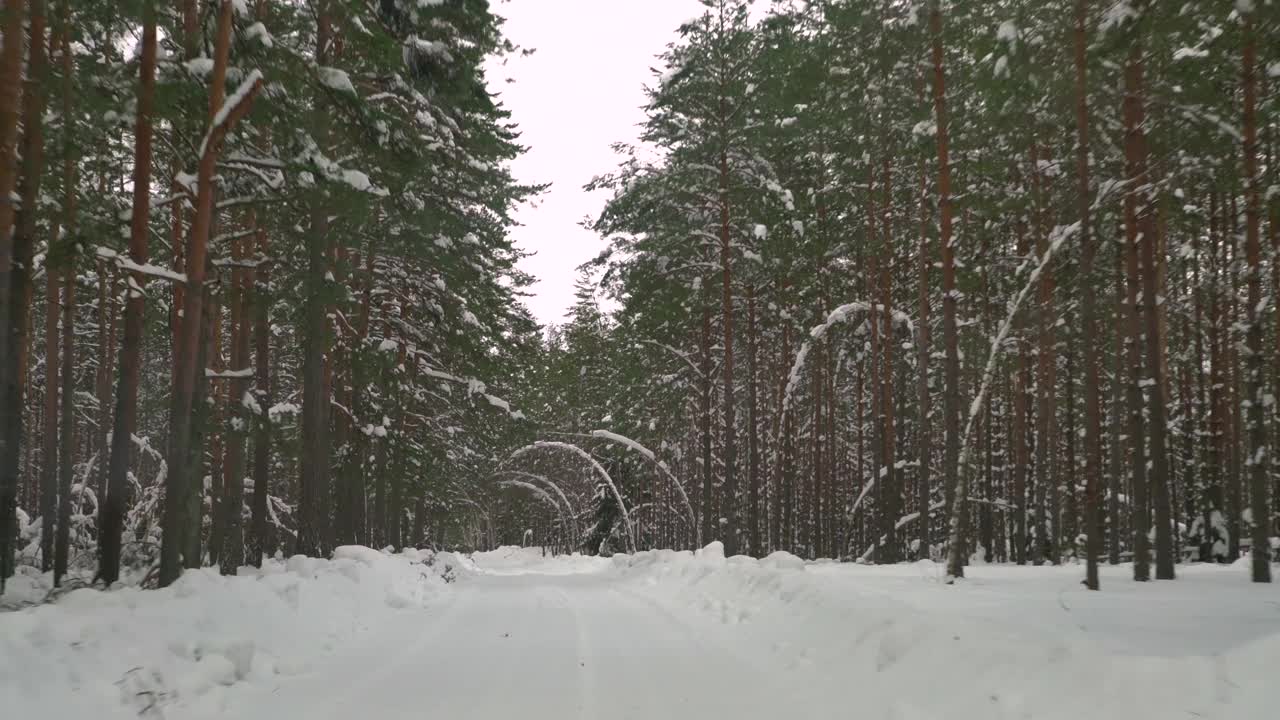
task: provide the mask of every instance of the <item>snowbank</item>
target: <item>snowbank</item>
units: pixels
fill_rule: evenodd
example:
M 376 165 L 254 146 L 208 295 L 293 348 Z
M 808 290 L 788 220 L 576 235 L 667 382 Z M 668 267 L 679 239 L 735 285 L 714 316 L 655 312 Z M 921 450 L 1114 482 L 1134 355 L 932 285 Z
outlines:
M 602 570 L 610 566 L 610 559 L 594 556 L 587 556 L 576 553 L 554 555 L 548 552 L 544 557 L 541 548 L 535 547 L 503 546 L 491 551 L 477 552 L 468 557 L 456 558 L 471 573 L 483 575 L 572 575 Z
M 822 695 L 849 696 L 859 715 L 916 720 L 939 718 L 1121 720 L 1191 717 L 1243 720 L 1272 717 L 1276 668 L 1280 666 L 1280 613 L 1263 614 L 1280 597 L 1275 588 L 1249 586 L 1244 578 L 1230 577 L 1258 609 L 1255 615 L 1209 623 L 1243 623 L 1241 641 L 1218 652 L 1198 652 L 1195 632 L 1182 652 L 1153 641 L 1151 654 L 1108 643 L 1085 624 L 1097 617 L 1124 617 L 1146 611 L 1140 633 L 1180 633 L 1180 602 L 1196 599 L 1200 618 L 1233 606 L 1234 589 L 1216 569 L 1212 582 L 1147 583 L 1136 592 L 1119 577 L 1112 577 L 1112 595 L 1079 590 L 1077 568 L 1020 568 L 1022 591 L 1010 596 L 1006 585 L 976 581 L 951 587 L 941 583 L 933 563 L 891 566 L 878 573 L 857 566 L 807 563 L 782 553 L 758 561 L 743 557 L 725 558 L 718 543 L 696 553 L 657 551 L 614 557 L 612 570 L 623 589 L 663 607 L 728 650 L 770 672 L 797 673 L 795 684 L 818 682 Z M 1087 595 L 1107 604 L 1095 614 L 1084 607 Z M 1040 606 L 1044 597 L 1056 597 L 1052 611 Z M 1083 607 L 1073 614 L 1071 602 Z
M 74 590 L 55 602 L 15 612 L 0 613 L 0 706 L 8 717 L 36 717 L 56 708 L 55 717 L 134 718 L 189 714 L 216 714 L 226 692 L 240 684 L 268 684 L 278 675 L 300 674 L 331 652 L 342 648 L 392 613 L 442 602 L 448 590 L 441 573 L 448 563 L 437 563 L 430 553 L 386 554 L 362 547 L 342 547 L 328 561 L 299 556 L 269 563 L 260 571 L 245 567 L 239 577 L 222 577 L 213 570 L 188 571 L 168 589 L 146 591 L 128 587 L 107 592 L 89 589 Z

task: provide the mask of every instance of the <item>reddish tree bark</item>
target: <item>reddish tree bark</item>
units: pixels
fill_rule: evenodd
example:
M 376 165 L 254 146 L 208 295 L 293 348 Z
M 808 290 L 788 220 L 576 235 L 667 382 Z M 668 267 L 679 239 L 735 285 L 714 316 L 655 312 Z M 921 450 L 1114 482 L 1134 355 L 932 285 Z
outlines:
M 187 241 L 185 264 L 187 281 L 180 341 L 175 350 L 176 380 L 172 395 L 170 442 L 163 537 L 159 581 L 165 587 L 179 577 L 184 552 L 191 554 L 193 544 L 189 539 L 199 531 L 198 505 L 191 502 L 199 493 L 191 473 L 190 449 L 193 444 L 193 414 L 203 369 L 200 358 L 208 240 L 213 219 L 213 184 L 219 147 L 230 127 L 248 112 L 249 104 L 261 85 L 260 80 L 244 100 L 236 105 L 222 124 L 216 127 L 211 124 L 199 165 L 197 180 L 196 214 Z M 223 105 L 233 9 L 231 0 L 221 0 L 213 70 L 210 86 L 210 120 Z M 187 557 L 186 563 L 198 562 L 198 558 Z
M 132 452 L 132 436 L 136 427 L 144 322 L 146 275 L 135 272 L 128 276 L 124 323 L 124 337 L 120 357 L 120 378 L 118 383 L 107 480 L 107 495 L 101 514 L 102 520 L 99 547 L 99 576 L 108 587 L 119 579 L 121 540 L 129 497 L 128 471 Z M 133 181 L 133 203 L 129 245 L 130 258 L 137 266 L 149 263 L 148 245 L 152 160 L 152 143 L 157 47 L 156 11 L 151 0 L 143 5 L 143 29 L 135 137 Z

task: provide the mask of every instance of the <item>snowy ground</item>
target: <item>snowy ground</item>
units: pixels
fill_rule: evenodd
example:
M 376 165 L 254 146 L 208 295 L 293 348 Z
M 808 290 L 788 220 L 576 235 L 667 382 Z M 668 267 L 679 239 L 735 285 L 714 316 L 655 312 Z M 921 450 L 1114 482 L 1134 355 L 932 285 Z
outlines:
M 0 615 L 0 707 L 18 717 L 129 717 L 344 720 L 363 714 L 377 720 L 543 718 L 871 718 L 888 720 L 1053 718 L 1074 719 L 1273 718 L 1280 691 L 1280 586 L 1251 586 L 1245 568 L 1185 567 L 1176 583 L 1133 584 L 1123 568 L 1105 568 L 1103 593 L 1088 593 L 1079 586 L 1079 568 L 976 567 L 958 587 L 942 584 L 940 567 L 927 564 L 874 567 L 802 562 L 781 554 L 762 561 L 723 557 L 715 546 L 698 554 L 658 552 L 611 559 L 543 557 L 536 551 L 508 548 L 467 558 L 437 557 L 428 568 L 417 554 L 390 556 L 347 548 L 333 561 L 295 560 L 256 575 L 227 580 L 208 573 L 189 574 L 173 589 L 154 593 L 77 591 L 53 605 Z

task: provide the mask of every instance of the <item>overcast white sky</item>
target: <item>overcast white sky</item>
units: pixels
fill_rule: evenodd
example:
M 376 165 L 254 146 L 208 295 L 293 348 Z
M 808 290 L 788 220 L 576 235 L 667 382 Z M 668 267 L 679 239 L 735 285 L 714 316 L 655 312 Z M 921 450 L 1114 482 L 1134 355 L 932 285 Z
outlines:
M 521 264 L 523 269 L 540 279 L 528 301 L 532 313 L 542 324 L 561 323 L 572 302 L 576 268 L 603 250 L 603 239 L 577 225 L 581 218 L 598 214 L 608 193 L 589 194 L 581 189 L 593 176 L 610 171 L 617 164 L 610 143 L 636 140 L 644 102 L 643 85 L 652 80 L 650 69 L 681 23 L 700 14 L 699 0 L 506 0 L 495 5 L 496 12 L 507 19 L 504 32 L 514 43 L 537 52 L 528 58 L 511 57 L 505 67 L 492 67 L 489 80 L 522 129 L 521 142 L 531 150 L 512 166 L 517 179 L 526 182 L 551 182 L 554 186 L 532 206 L 520 209 L 515 237 L 521 248 L 538 253 Z

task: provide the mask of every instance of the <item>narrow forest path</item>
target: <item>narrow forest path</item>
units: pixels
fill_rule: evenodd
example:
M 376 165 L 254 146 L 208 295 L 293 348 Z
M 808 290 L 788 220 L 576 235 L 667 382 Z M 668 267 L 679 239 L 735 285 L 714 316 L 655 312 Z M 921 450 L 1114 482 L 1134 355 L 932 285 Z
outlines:
M 310 708 L 309 720 L 447 718 L 451 720 L 513 718 L 524 720 L 625 718 L 738 718 L 823 717 L 814 694 L 744 660 L 747 655 L 715 644 L 699 629 L 660 605 L 626 592 L 610 574 L 526 574 L 480 574 L 462 579 L 449 603 L 422 613 L 404 613 L 387 627 L 375 629 L 361 646 L 321 660 L 306 674 L 280 677 L 277 686 L 239 695 L 225 709 L 227 716 L 249 720 L 299 716 L 299 708 Z

